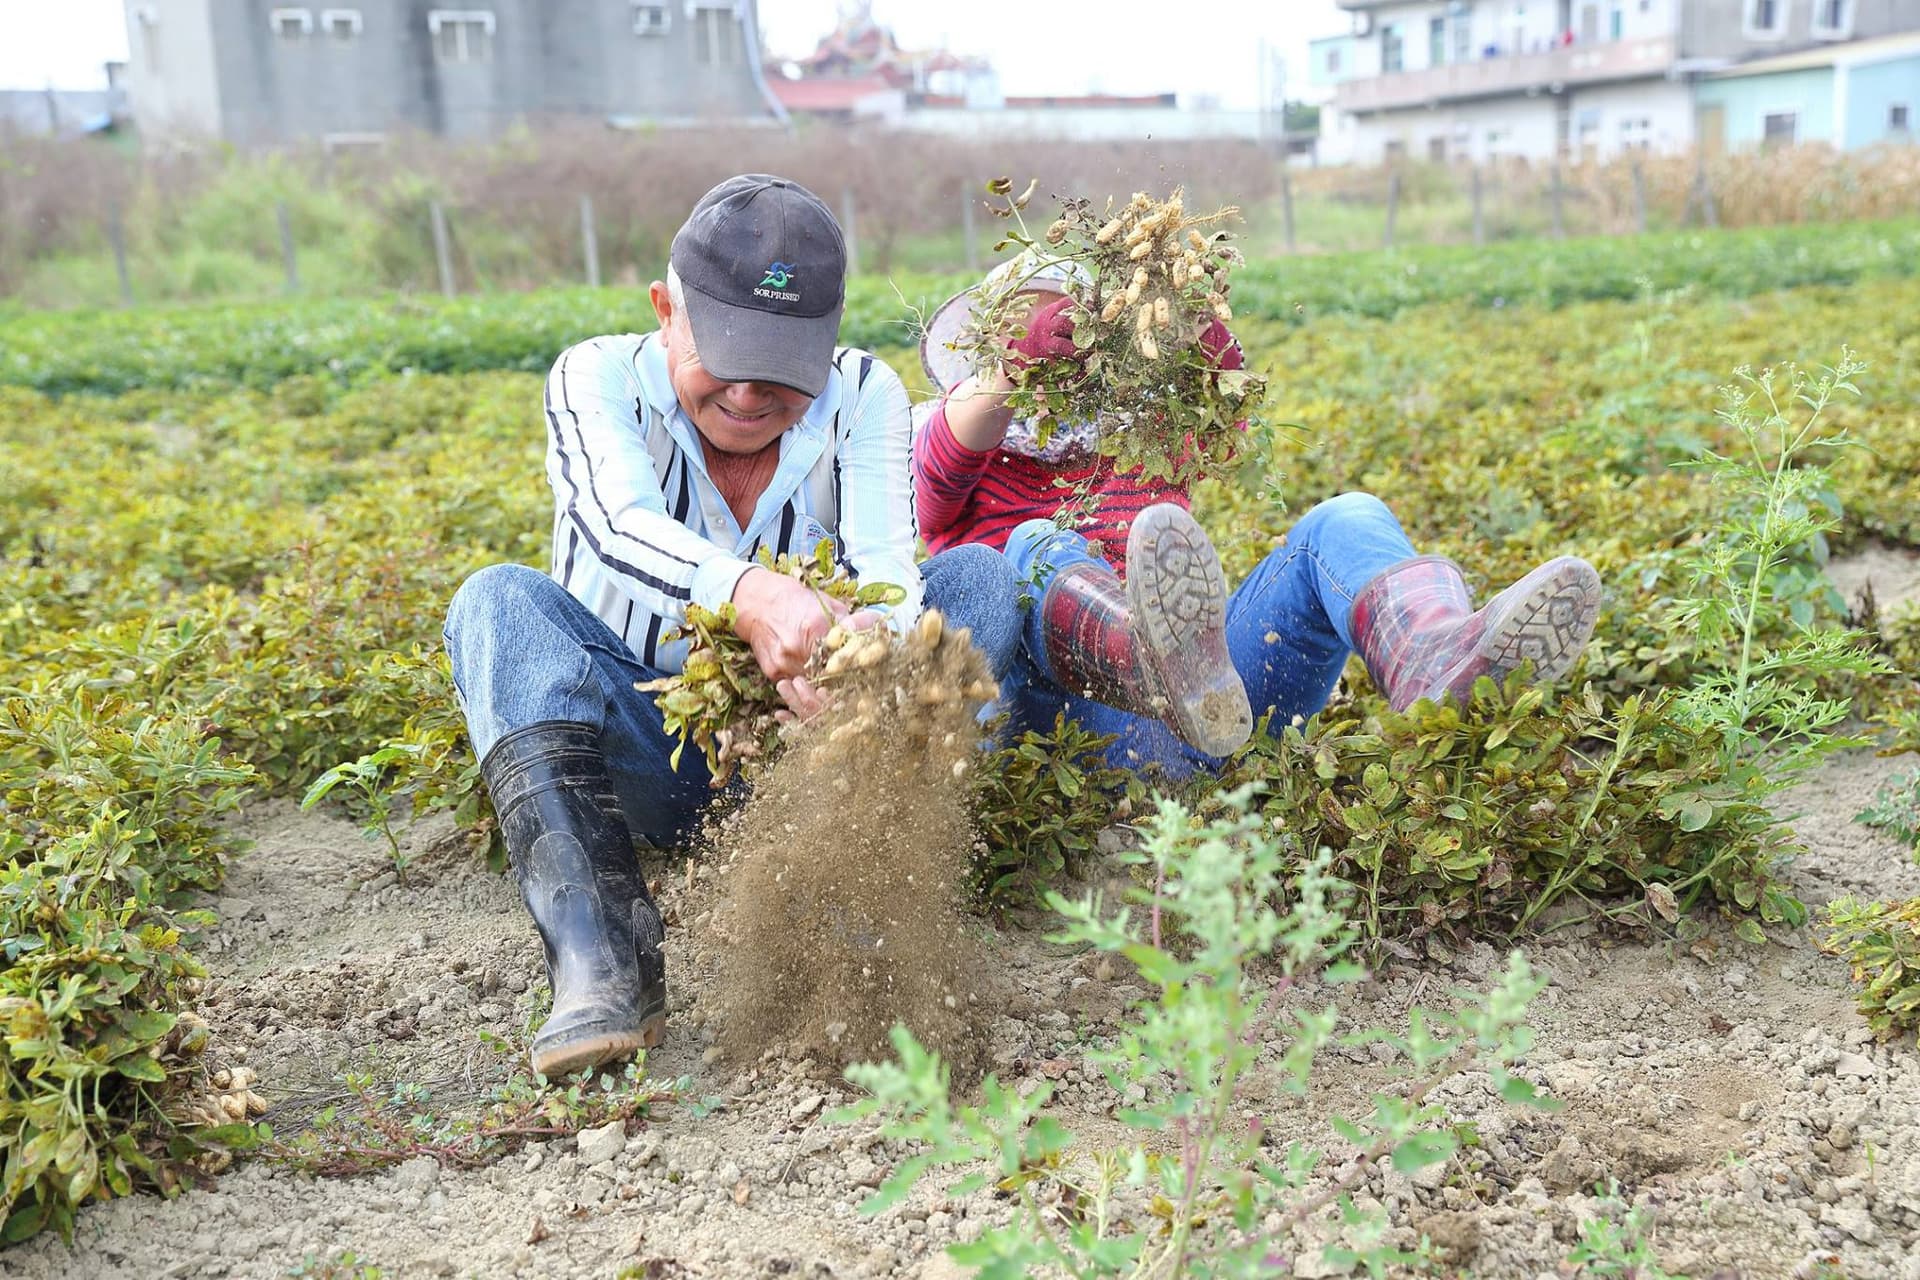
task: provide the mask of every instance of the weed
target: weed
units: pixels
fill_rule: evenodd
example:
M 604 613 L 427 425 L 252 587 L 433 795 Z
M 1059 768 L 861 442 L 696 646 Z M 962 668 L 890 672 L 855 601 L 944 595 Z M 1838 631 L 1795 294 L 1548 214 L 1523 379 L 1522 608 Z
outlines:
M 1580 1225 L 1580 1240 L 1566 1257 L 1567 1265 L 1580 1268 L 1572 1274 L 1590 1277 L 1615 1277 L 1619 1280 L 1684 1280 L 1662 1269 L 1649 1237 L 1653 1223 L 1653 1212 L 1641 1206 L 1628 1206 L 1620 1199 L 1617 1181 L 1596 1185 L 1595 1192 L 1600 1197 L 1599 1212 Z
M 436 1102 L 428 1086 L 403 1081 L 383 1089 L 368 1075 L 348 1075 L 341 1080 L 352 1102 L 327 1108 L 296 1138 L 271 1144 L 266 1153 L 296 1169 L 325 1176 L 350 1176 L 386 1168 L 425 1155 L 448 1167 L 473 1169 L 512 1153 L 531 1140 L 575 1133 L 584 1128 L 647 1117 L 653 1107 L 685 1096 L 688 1082 L 662 1083 L 645 1075 L 643 1056 L 627 1064 L 618 1077 L 607 1072 L 562 1086 L 520 1074 L 498 1088 L 480 1112 L 459 1112 Z
M 292 1280 L 381 1280 L 386 1273 L 377 1265 L 362 1262 L 354 1251 L 348 1250 L 329 1256 L 306 1254 L 300 1263 L 286 1273 Z
M 1920 768 L 1916 768 L 1902 776 L 1884 783 L 1877 792 L 1873 802 L 1856 816 L 1856 820 L 1868 825 L 1886 830 L 1897 839 L 1909 845 L 1916 860 L 1920 860 Z
M 411 744 L 391 744 L 353 761 L 334 766 L 314 781 L 300 801 L 302 810 L 310 809 L 343 784 L 351 786 L 369 816 L 364 833 L 370 838 L 383 838 L 395 875 L 403 884 L 410 857 L 404 853 L 391 821 L 395 795 L 391 785 L 391 773 L 401 764 L 417 760 L 421 749 Z
M 839 1114 L 841 1120 L 880 1116 L 887 1136 L 923 1144 L 862 1208 L 874 1213 L 902 1199 L 929 1171 L 982 1161 L 991 1167 L 948 1188 L 957 1197 L 992 1185 L 1017 1204 L 1011 1222 L 949 1252 L 957 1260 L 999 1276 L 1054 1271 L 1075 1276 L 1238 1274 L 1285 1267 L 1309 1244 L 1288 1234 L 1336 1203 L 1349 1220 L 1354 1246 L 1328 1246 L 1328 1259 L 1365 1263 L 1374 1274 L 1407 1256 L 1371 1240 L 1373 1226 L 1347 1196 L 1353 1186 L 1384 1160 L 1404 1173 L 1450 1158 L 1460 1141 L 1427 1098 L 1437 1084 L 1473 1063 L 1486 1067 L 1501 1094 L 1517 1104 L 1536 1101 L 1531 1087 L 1504 1069 L 1530 1043 L 1523 1012 L 1540 985 L 1517 953 L 1493 992 L 1463 997 L 1458 1015 L 1412 1014 L 1404 1036 L 1372 1028 L 1358 1034 L 1394 1043 L 1412 1067 L 1405 1089 L 1375 1095 L 1372 1114 L 1356 1123 L 1334 1118 L 1330 1127 L 1359 1152 L 1348 1175 L 1315 1179 L 1320 1156 L 1299 1143 L 1269 1154 L 1263 1122 L 1244 1119 L 1244 1083 L 1267 1041 L 1283 1041 L 1282 1086 L 1302 1097 L 1317 1053 L 1337 1040 L 1338 1010 L 1296 1004 L 1288 995 L 1310 979 L 1336 985 L 1360 977 L 1359 967 L 1341 959 L 1351 937 L 1323 856 L 1291 876 L 1279 843 L 1242 791 L 1218 818 L 1203 822 L 1169 799 L 1145 825 L 1145 846 L 1131 858 L 1151 870 L 1155 888 L 1138 892 L 1140 910 L 1105 916 L 1097 900 L 1048 899 L 1067 922 L 1058 941 L 1085 944 L 1132 964 L 1157 996 L 1140 1001 L 1113 1046 L 1090 1057 L 1116 1091 L 1145 1085 L 1145 1099 L 1116 1113 L 1134 1136 L 1119 1147 L 1084 1151 L 1065 1127 L 1043 1112 L 1049 1089 L 1017 1094 L 989 1075 L 979 1105 L 954 1105 L 947 1066 L 900 1027 L 893 1036 L 897 1060 L 852 1068 L 848 1076 L 872 1095 Z M 1255 976 L 1255 965 L 1271 965 L 1278 974 Z

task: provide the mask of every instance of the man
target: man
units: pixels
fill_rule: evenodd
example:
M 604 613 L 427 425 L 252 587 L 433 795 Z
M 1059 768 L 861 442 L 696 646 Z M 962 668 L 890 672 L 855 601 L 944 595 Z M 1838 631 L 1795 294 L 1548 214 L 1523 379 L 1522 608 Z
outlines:
M 896 374 L 869 353 L 835 346 L 844 297 L 845 249 L 838 223 L 815 196 L 794 182 L 756 173 L 727 180 L 703 197 L 672 242 L 667 279 L 650 285 L 657 332 L 590 339 L 561 354 L 546 383 L 547 473 L 556 501 L 551 576 L 517 565 L 490 566 L 465 582 L 452 602 L 445 633 L 456 685 L 524 900 L 544 944 L 554 1008 L 532 1044 L 533 1068 L 550 1078 L 619 1058 L 660 1041 L 666 1017 L 662 925 L 634 853 L 635 838 L 661 848 L 685 841 L 713 793 L 697 752 L 685 753 L 676 772 L 659 710 L 634 684 L 680 670 L 687 646 L 666 639 L 691 604 L 736 607 L 738 631 L 796 716 L 812 715 L 823 703 L 803 668 L 831 624 L 905 626 L 925 602 L 971 630 L 997 674 L 1007 669 L 1018 642 L 1016 583 L 1002 556 L 972 547 L 917 565 L 906 394 Z M 752 562 L 757 551 L 810 553 L 825 538 L 859 581 L 894 583 L 907 593 L 898 606 L 856 611 Z
M 1187 492 L 1122 473 L 1097 452 L 1095 423 L 1060 423 L 1047 433 L 1012 417 L 1008 368 L 1026 361 L 1076 359 L 1072 291 L 1081 282 L 1073 265 L 1014 259 L 989 278 L 988 293 L 1019 277 L 1032 310 L 995 367 L 973 369 L 955 346 L 972 321 L 973 292 L 958 293 L 934 315 L 921 349 L 928 377 L 948 394 L 924 416 L 914 444 L 917 509 L 930 548 L 973 544 L 1002 549 L 1038 600 L 1026 618 L 1023 652 L 1002 687 L 1014 728 L 1051 724 L 1061 710 L 1091 731 L 1116 737 L 1108 758 L 1119 765 L 1157 764 L 1175 776 L 1211 768 L 1250 737 L 1256 713 L 1269 713 L 1276 728 L 1321 710 L 1351 655 L 1357 653 L 1394 710 L 1451 694 L 1464 701 L 1482 674 L 1498 680 L 1527 662 L 1538 680 L 1556 679 L 1572 666 L 1592 634 L 1602 594 L 1599 576 L 1585 560 L 1563 555 L 1540 565 L 1477 610 L 1459 568 L 1441 557 L 1418 555 L 1390 509 L 1368 493 L 1345 493 L 1314 506 L 1236 591 L 1228 594 L 1215 550 L 1187 510 Z M 1243 353 L 1217 320 L 1199 337 L 1212 362 L 1225 371 L 1242 367 Z M 1053 518 L 1067 496 L 1081 491 L 1098 500 L 1088 524 L 1062 529 Z M 1112 563 L 1097 552 L 1125 547 L 1125 559 Z

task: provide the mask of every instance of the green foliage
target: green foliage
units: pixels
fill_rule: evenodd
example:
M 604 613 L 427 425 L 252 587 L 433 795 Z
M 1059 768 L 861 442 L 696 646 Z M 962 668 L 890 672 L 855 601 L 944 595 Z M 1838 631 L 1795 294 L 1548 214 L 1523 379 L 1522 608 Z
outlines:
M 0 319 L 0 380 L 56 394 L 239 385 L 266 388 L 292 375 L 311 374 L 349 383 L 378 372 L 545 371 L 559 351 L 590 336 L 647 327 L 652 317 L 643 293 L 611 287 L 455 298 L 336 299 L 20 315 Z M 1386 320 L 1423 304 L 1450 303 L 1504 313 L 1512 307 L 1559 307 L 1590 300 L 1623 300 L 1679 288 L 1736 298 L 1794 286 L 1911 278 L 1920 267 L 1920 224 L 1908 220 L 1653 235 L 1636 239 L 1631 255 L 1607 238 L 1309 256 L 1254 263 L 1235 273 L 1236 328 L 1254 318 L 1291 326 L 1340 314 Z M 966 277 L 916 275 L 851 281 L 840 340 L 878 350 L 917 342 L 917 323 L 950 294 L 978 283 Z M 1262 365 L 1262 352 L 1249 345 L 1250 367 Z
M 391 744 L 355 760 L 337 765 L 322 774 L 307 790 L 300 803 L 303 810 L 310 809 L 343 784 L 351 787 L 368 815 L 366 833 L 370 838 L 384 839 L 397 878 L 403 883 L 410 859 L 403 851 L 391 822 L 395 791 L 391 788 L 392 776 L 397 767 L 418 761 L 422 748 L 413 744 Z
M 862 1208 L 873 1213 L 899 1200 L 932 1170 L 985 1164 L 946 1190 L 957 1197 L 993 1185 L 1016 1201 L 1012 1220 L 949 1253 L 990 1280 L 1043 1273 L 1085 1276 L 1265 1275 L 1314 1245 L 1296 1231 L 1336 1201 L 1348 1219 L 1348 1243 L 1325 1247 L 1329 1259 L 1363 1263 L 1374 1276 L 1411 1257 L 1374 1242 L 1378 1224 L 1346 1198 L 1351 1184 L 1383 1159 L 1405 1173 L 1450 1158 L 1460 1140 L 1428 1097 L 1437 1084 L 1470 1065 L 1486 1068 L 1495 1088 L 1516 1104 L 1537 1101 L 1529 1085 L 1505 1069 L 1531 1043 L 1524 1010 L 1540 985 L 1517 953 L 1492 992 L 1461 993 L 1456 1014 L 1411 1013 L 1404 1033 L 1365 1027 L 1340 1037 L 1338 1009 L 1294 993 L 1310 979 L 1336 986 L 1361 972 L 1340 959 L 1350 936 L 1324 856 L 1299 868 L 1241 791 L 1213 821 L 1200 821 L 1174 801 L 1161 801 L 1136 860 L 1150 870 L 1154 889 L 1137 891 L 1137 907 L 1109 915 L 1098 901 L 1049 900 L 1067 921 L 1058 942 L 1085 944 L 1133 966 L 1153 995 L 1139 1000 L 1115 1043 L 1089 1056 L 1116 1091 L 1145 1084 L 1145 1099 L 1116 1113 L 1128 1135 L 1116 1145 L 1090 1150 L 1053 1117 L 1041 1114 L 1048 1088 L 1020 1095 L 988 1076 L 978 1104 L 954 1105 L 947 1067 L 902 1028 L 895 1029 L 896 1061 L 854 1067 L 848 1076 L 871 1094 L 838 1118 L 883 1117 L 883 1134 L 921 1144 Z M 1334 1180 L 1315 1173 L 1321 1156 L 1301 1143 L 1270 1151 L 1244 1085 L 1267 1043 L 1283 1041 L 1279 1084 L 1291 1096 L 1304 1098 L 1318 1051 L 1340 1042 L 1387 1041 L 1410 1063 L 1407 1080 L 1373 1096 L 1371 1113 L 1357 1121 L 1333 1119 L 1332 1130 L 1361 1152 L 1350 1173 Z
M 1104 753 L 1115 739 L 1089 732 L 1060 712 L 1051 731 L 1027 730 L 1015 741 L 991 753 L 975 772 L 980 784 L 975 805 L 980 838 L 975 868 L 980 893 L 990 901 L 1016 901 L 1034 898 L 1094 850 L 1097 833 L 1128 812 L 1143 792 L 1134 773 L 1106 766 Z
M 1689 546 L 1681 562 L 1691 569 L 1689 596 L 1673 613 L 1672 624 L 1711 652 L 1732 649 L 1731 660 L 1721 670 L 1705 672 L 1674 702 L 1674 715 L 1686 726 L 1718 734 L 1720 770 L 1746 793 L 1758 798 L 1785 788 L 1825 755 L 1861 740 L 1826 732 L 1850 715 L 1847 700 L 1821 695 L 1821 683 L 1843 676 L 1868 677 L 1892 670 L 1870 652 L 1862 631 L 1816 626 L 1793 593 L 1779 589 L 1796 549 L 1818 543 L 1840 526 L 1837 505 L 1828 496 L 1829 475 L 1809 457 L 1850 445 L 1848 437 L 1826 431 L 1822 419 L 1836 394 L 1860 395 L 1851 380 L 1866 367 L 1845 350 L 1838 365 L 1817 378 L 1792 365 L 1757 373 L 1741 368 L 1739 384 L 1723 388 L 1722 418 L 1735 442 L 1727 454 L 1707 452 L 1700 462 L 1727 507 L 1706 535 Z
M 1717 769 L 1718 733 L 1688 728 L 1675 720 L 1673 693 L 1634 695 L 1609 708 L 1594 688 L 1556 698 L 1515 673 L 1503 688 L 1483 679 L 1470 709 L 1422 702 L 1397 715 L 1374 698 L 1337 705 L 1275 739 L 1259 733 L 1235 760 L 1228 778 L 1264 784 L 1263 812 L 1293 840 L 1297 860 L 1316 847 L 1331 850 L 1331 872 L 1353 888 L 1355 921 L 1369 942 L 1411 943 L 1438 957 L 1491 924 L 1532 927 L 1556 907 L 1579 904 L 1643 924 L 1672 923 L 1703 897 L 1768 921 L 1801 922 L 1805 911 L 1776 881 L 1772 864 L 1781 844 L 1771 813 Z
M 310 1253 L 304 1256 L 301 1263 L 286 1273 L 293 1280 L 381 1280 L 385 1274 L 379 1266 L 362 1262 L 353 1250 L 346 1250 L 324 1257 Z
M 1842 956 L 1850 965 L 1852 980 L 1860 986 L 1856 1004 L 1873 1032 L 1884 1041 L 1908 1032 L 1920 1032 L 1920 897 L 1896 903 L 1861 903 L 1849 896 L 1828 905 L 1825 950 Z
M 1909 845 L 1916 859 L 1920 861 L 1920 767 L 1899 778 L 1890 780 L 1881 786 L 1871 804 L 1856 816 L 1856 820 L 1870 826 L 1885 829 L 1896 838 Z
M 1602 1211 L 1581 1224 L 1579 1241 L 1566 1257 L 1567 1266 L 1576 1267 L 1575 1276 L 1624 1280 L 1685 1280 L 1662 1269 L 1649 1237 L 1653 1222 L 1653 1212 L 1640 1206 L 1629 1206 L 1621 1201 L 1617 1181 L 1596 1188 Z

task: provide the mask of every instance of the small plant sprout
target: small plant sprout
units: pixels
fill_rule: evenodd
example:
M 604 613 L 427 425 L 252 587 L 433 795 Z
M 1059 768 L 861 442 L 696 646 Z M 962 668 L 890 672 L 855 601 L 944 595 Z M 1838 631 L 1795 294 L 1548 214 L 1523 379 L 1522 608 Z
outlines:
M 1621 1199 L 1617 1180 L 1595 1186 L 1599 1211 L 1580 1225 L 1580 1239 L 1565 1260 L 1569 1266 L 1579 1268 L 1571 1274 L 1583 1277 L 1606 1277 L 1621 1280 L 1685 1280 L 1662 1269 L 1649 1237 L 1653 1224 L 1653 1212 L 1641 1206 L 1629 1206 Z
M 903 1028 L 894 1029 L 895 1060 L 854 1067 L 848 1076 L 871 1095 L 836 1118 L 881 1117 L 885 1135 L 922 1145 L 862 1208 L 873 1213 L 897 1202 L 931 1171 L 980 1162 L 989 1167 L 947 1188 L 956 1197 L 992 1186 L 1016 1202 L 1012 1220 L 949 1253 L 989 1275 L 1058 1274 L 1083 1277 L 1283 1274 L 1308 1249 L 1379 1274 L 1411 1256 L 1380 1242 L 1377 1219 L 1359 1211 L 1349 1193 L 1383 1162 L 1405 1173 L 1451 1158 L 1461 1139 L 1429 1099 L 1436 1085 L 1471 1065 L 1481 1066 L 1509 1102 L 1541 1104 L 1529 1084 L 1506 1068 L 1530 1043 L 1523 1015 L 1540 984 L 1517 953 L 1490 992 L 1461 995 L 1459 1013 L 1432 1016 L 1415 1009 L 1404 1035 L 1371 1028 L 1355 1034 L 1392 1043 L 1411 1068 L 1402 1085 L 1375 1095 L 1371 1114 L 1356 1122 L 1333 1118 L 1331 1130 L 1356 1151 L 1344 1175 L 1327 1176 L 1321 1155 L 1300 1143 L 1273 1150 L 1263 1120 L 1246 1118 L 1248 1083 L 1257 1066 L 1292 1096 L 1304 1098 L 1316 1055 L 1339 1040 L 1337 1007 L 1302 1001 L 1303 982 L 1350 983 L 1362 970 L 1343 958 L 1351 936 L 1323 855 L 1289 878 L 1280 842 L 1242 790 L 1229 797 L 1220 817 L 1204 821 L 1169 799 L 1143 825 L 1145 846 L 1127 857 L 1149 869 L 1155 889 L 1137 891 L 1137 905 L 1108 915 L 1097 900 L 1048 899 L 1066 921 L 1057 941 L 1087 945 L 1133 967 L 1154 994 L 1138 1002 L 1116 1041 L 1088 1059 L 1130 1103 L 1116 1113 L 1130 1135 L 1118 1145 L 1090 1148 L 1045 1111 L 1049 1087 L 1018 1093 L 989 1075 L 978 1104 L 955 1105 L 947 1066 Z M 1321 1246 L 1295 1234 L 1309 1219 L 1336 1208 L 1347 1219 L 1341 1243 Z M 1267 1046 L 1278 1044 L 1278 1061 L 1263 1061 Z
M 416 760 L 421 750 L 416 744 L 390 744 L 350 762 L 339 764 L 324 773 L 312 783 L 299 804 L 303 810 L 311 809 L 342 785 L 348 786 L 365 808 L 368 817 L 363 832 L 370 839 L 383 839 L 396 877 L 403 883 L 411 858 L 403 849 L 392 823 L 394 806 L 400 794 L 393 784 L 393 775 L 402 766 Z

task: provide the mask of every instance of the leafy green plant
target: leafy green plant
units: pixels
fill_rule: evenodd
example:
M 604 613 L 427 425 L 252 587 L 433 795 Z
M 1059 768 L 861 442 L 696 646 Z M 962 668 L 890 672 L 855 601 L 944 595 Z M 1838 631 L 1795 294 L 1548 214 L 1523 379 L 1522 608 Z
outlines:
M 1245 1119 L 1245 1084 L 1267 1041 L 1284 1041 L 1278 1076 L 1287 1094 L 1304 1098 L 1317 1053 L 1340 1040 L 1338 1008 L 1301 1002 L 1295 989 L 1312 978 L 1337 986 L 1362 972 L 1342 957 L 1350 936 L 1324 856 L 1293 873 L 1280 841 L 1242 792 L 1212 821 L 1199 821 L 1177 802 L 1162 799 L 1134 859 L 1152 872 L 1153 889 L 1138 891 L 1138 909 L 1107 915 L 1097 900 L 1048 899 L 1066 921 L 1058 941 L 1087 945 L 1134 966 L 1153 995 L 1138 1002 L 1112 1047 L 1089 1055 L 1116 1091 L 1143 1085 L 1144 1099 L 1117 1112 L 1130 1137 L 1115 1148 L 1087 1149 L 1044 1109 L 1048 1087 L 1017 1094 L 989 1075 L 978 1104 L 954 1105 L 947 1066 L 900 1027 L 893 1034 L 897 1060 L 853 1067 L 848 1076 L 871 1095 L 840 1114 L 840 1119 L 882 1118 L 882 1133 L 921 1145 L 862 1208 L 873 1213 L 903 1198 L 930 1171 L 983 1162 L 990 1171 L 968 1174 L 946 1192 L 959 1197 L 992 1186 L 1015 1199 L 1012 1221 L 949 1253 L 993 1280 L 1036 1274 L 1173 1277 L 1280 1271 L 1312 1245 L 1295 1230 L 1336 1202 L 1355 1229 L 1354 1246 L 1327 1246 L 1326 1256 L 1366 1264 L 1374 1275 L 1409 1256 L 1369 1240 L 1369 1223 L 1346 1193 L 1382 1161 L 1405 1173 L 1450 1158 L 1459 1138 L 1428 1099 L 1435 1085 L 1471 1064 L 1486 1068 L 1501 1095 L 1518 1104 L 1538 1101 L 1529 1085 L 1505 1067 L 1530 1044 L 1524 1008 L 1541 986 L 1517 953 L 1492 992 L 1462 993 L 1457 1014 L 1411 1013 L 1404 1035 L 1370 1027 L 1347 1034 L 1346 1042 L 1386 1041 L 1411 1065 L 1404 1086 L 1374 1095 L 1371 1114 L 1356 1122 L 1332 1119 L 1330 1128 L 1359 1151 L 1347 1175 L 1317 1176 L 1319 1155 L 1300 1143 L 1270 1152 L 1260 1119 Z
M 1856 820 L 1870 826 L 1885 829 L 1896 838 L 1908 844 L 1916 859 L 1920 861 L 1920 767 L 1885 783 L 1877 791 L 1874 802 L 1856 816 Z
M 1863 903 L 1849 896 L 1828 905 L 1824 949 L 1841 956 L 1849 963 L 1852 980 L 1858 985 L 1857 1006 L 1875 1034 L 1885 1040 L 1907 1032 L 1920 1032 L 1920 897 L 1897 903 Z
M 980 839 L 976 870 L 978 889 L 990 902 L 1032 898 L 1094 851 L 1098 832 L 1127 813 L 1143 791 L 1132 772 L 1107 767 L 1104 754 L 1114 738 L 1092 733 L 1060 712 L 1051 731 L 1028 730 L 1006 746 L 991 753 L 974 774 L 980 780 L 976 801 Z
M 1685 1280 L 1662 1269 L 1650 1239 L 1653 1217 L 1651 1211 L 1641 1206 L 1629 1206 L 1621 1200 L 1617 1180 L 1596 1187 L 1601 1212 L 1581 1223 L 1578 1242 L 1566 1257 L 1566 1264 L 1579 1269 L 1572 1274 L 1584 1277 L 1607 1277 L 1619 1280 Z
M 1402 951 L 1411 943 L 1437 958 L 1488 927 L 1534 928 L 1564 907 L 1650 924 L 1670 923 L 1708 899 L 1763 921 L 1799 922 L 1805 910 L 1775 878 L 1772 862 L 1780 847 L 1772 814 L 1719 773 L 1717 731 L 1683 726 L 1671 712 L 1673 693 L 1634 695 L 1610 709 L 1594 687 L 1556 698 L 1515 673 L 1502 688 L 1483 680 L 1469 708 L 1423 703 L 1396 714 L 1374 699 L 1337 704 L 1275 738 L 1259 732 L 1230 765 L 1229 780 L 1261 783 L 1263 813 L 1296 841 L 1296 860 L 1315 847 L 1330 850 L 1330 868 L 1355 894 L 1351 915 L 1367 944 Z
M 1758 798 L 1779 791 L 1833 750 L 1863 744 L 1859 738 L 1828 732 L 1850 714 L 1846 700 L 1821 695 L 1818 682 L 1844 676 L 1862 678 L 1891 672 L 1860 630 L 1813 626 L 1812 611 L 1780 584 L 1793 579 L 1797 550 L 1819 546 L 1840 524 L 1826 469 L 1810 464 L 1809 455 L 1844 449 L 1851 439 L 1826 428 L 1824 420 L 1835 395 L 1860 395 L 1852 380 L 1866 367 L 1845 349 L 1837 365 L 1817 376 L 1790 364 L 1776 369 L 1736 371 L 1737 383 L 1723 388 L 1719 414 L 1735 444 L 1726 454 L 1708 452 L 1700 462 L 1728 504 L 1715 526 L 1687 550 L 1693 573 L 1688 595 L 1675 610 L 1672 624 L 1709 646 L 1731 645 L 1737 657 L 1723 670 L 1705 673 L 1677 698 L 1673 713 L 1689 726 L 1717 731 L 1721 770 L 1747 793 Z M 1790 638 L 1779 647 L 1765 638 L 1790 623 Z
M 286 1273 L 293 1280 L 382 1280 L 385 1273 L 380 1267 L 369 1262 L 363 1262 L 353 1250 L 345 1250 L 336 1254 L 326 1255 L 306 1254 L 300 1263 Z
M 403 883 L 410 858 L 403 850 L 392 825 L 392 812 L 396 797 L 392 784 L 393 774 L 399 766 L 417 759 L 420 749 L 413 744 L 391 744 L 355 760 L 337 765 L 323 773 L 307 790 L 300 803 L 302 810 L 311 809 L 342 785 L 350 786 L 368 815 L 365 833 L 370 839 L 383 839 L 396 877 Z

